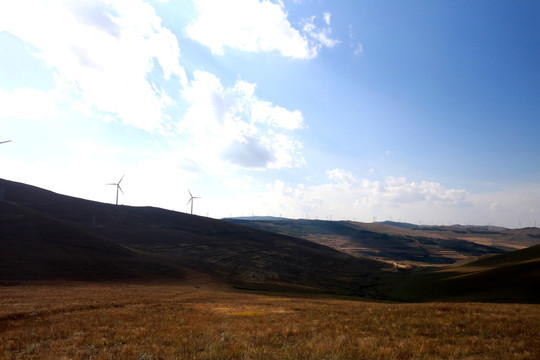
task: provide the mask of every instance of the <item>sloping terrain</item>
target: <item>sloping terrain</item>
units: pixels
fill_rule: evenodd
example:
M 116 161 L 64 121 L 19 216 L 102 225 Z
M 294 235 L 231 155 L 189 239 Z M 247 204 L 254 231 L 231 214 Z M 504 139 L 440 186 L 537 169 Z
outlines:
M 9 202 L 0 201 L 0 281 L 13 280 L 70 280 L 74 279 L 95 280 L 117 280 L 137 278 L 182 278 L 185 274 L 185 270 L 161 257 L 138 253 L 99 237 L 80 228 L 46 216 L 42 214 Z
M 446 268 L 434 271 L 421 270 L 412 272 L 404 276 L 395 277 L 391 275 L 384 283 L 387 285 L 386 292 L 398 300 L 415 301 L 447 300 L 462 301 L 517 302 L 540 303 L 540 244 L 528 248 L 483 258 L 466 264 Z
M 5 189 L 3 204 L 5 229 L 2 241 L 4 259 L 10 259 L 2 270 L 6 276 L 32 278 L 39 271 L 44 277 L 55 278 L 70 272 L 80 262 L 71 259 L 87 259 L 86 269 L 107 268 L 111 266 L 120 266 L 115 270 L 102 270 L 105 274 L 112 273 L 111 278 L 124 277 L 139 271 L 145 276 L 156 274 L 144 266 L 127 261 L 138 255 L 146 262 L 157 261 L 165 267 L 156 273 L 165 272 L 169 278 L 176 268 L 186 268 L 207 274 L 242 287 L 272 289 L 288 289 L 345 293 L 377 296 L 376 285 L 383 269 L 389 267 L 385 263 L 354 257 L 310 241 L 253 229 L 222 221 L 149 207 L 137 207 L 117 206 L 84 200 L 62 195 L 27 185 L 0 179 L 0 187 Z M 19 232 L 17 223 L 22 220 L 27 222 L 28 232 Z M 83 278 L 93 271 L 73 272 Z
M 540 228 L 532 227 L 517 229 L 508 229 L 491 226 L 466 226 L 454 225 L 452 226 L 415 226 L 410 229 L 409 233 L 430 237 L 464 240 L 483 245 L 496 247 L 508 250 L 516 250 L 540 244 Z
M 0 283 L 29 280 L 80 280 L 103 281 L 129 280 L 227 283 L 242 288 L 284 291 L 302 291 L 357 295 L 383 299 L 406 301 L 444 300 L 463 301 L 540 302 L 540 245 L 492 256 L 482 255 L 499 249 L 463 240 L 446 238 L 437 234 L 423 237 L 415 237 L 402 231 L 422 231 L 385 224 L 365 224 L 342 222 L 297 221 L 289 224 L 289 232 L 303 239 L 222 221 L 155 208 L 117 206 L 73 198 L 23 184 L 0 180 L 0 187 L 5 190 L 4 199 L 0 201 Z M 466 264 L 428 270 L 422 269 L 394 272 L 395 268 L 388 263 L 347 254 L 347 241 L 374 257 L 444 263 L 452 251 L 463 256 L 483 256 L 477 260 Z M 327 236 L 340 251 L 308 240 L 306 235 Z M 265 222 L 268 230 L 281 231 L 271 223 Z M 534 240 L 534 233 L 530 229 L 524 234 Z M 507 236 L 522 240 L 517 232 Z
M 369 224 L 356 222 L 344 221 L 298 220 L 264 220 L 226 219 L 232 222 L 259 229 L 300 237 L 321 244 L 325 245 L 356 256 L 367 257 L 403 265 L 448 265 L 463 260 L 491 254 L 498 254 L 508 250 L 508 248 L 490 246 L 456 237 L 454 233 L 434 233 L 421 230 L 413 225 L 405 227 L 380 223 Z

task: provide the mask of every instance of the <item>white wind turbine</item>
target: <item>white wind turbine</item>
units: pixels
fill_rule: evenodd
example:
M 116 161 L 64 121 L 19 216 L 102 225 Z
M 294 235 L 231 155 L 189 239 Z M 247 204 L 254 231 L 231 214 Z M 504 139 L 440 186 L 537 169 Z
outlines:
M 200 199 L 200 197 L 194 197 L 188 188 L 189 195 L 190 193 L 190 198 L 186 205 L 188 205 L 191 201 L 191 216 L 193 213 L 193 200 L 196 199 Z
M 0 190 L 0 200 L 4 200 L 4 194 L 6 191 L 7 190 L 3 188 L 1 189 Z M 4 144 L 8 142 L 11 142 L 11 140 L 7 140 L 5 141 L 0 141 L 0 144 Z
M 121 190 L 120 184 L 123 179 L 125 175 L 123 175 L 121 179 L 116 183 L 109 183 L 105 185 L 115 185 L 117 187 L 116 196 L 116 205 L 118 205 L 118 203 L 119 189 L 124 195 L 122 188 Z
M 2 187 L 0 190 L 0 200 L 3 200 L 5 191 L 5 188 Z M 12 141 L 13 140 L 9 140 L 5 141 L 1 141 L 0 144 L 8 143 Z

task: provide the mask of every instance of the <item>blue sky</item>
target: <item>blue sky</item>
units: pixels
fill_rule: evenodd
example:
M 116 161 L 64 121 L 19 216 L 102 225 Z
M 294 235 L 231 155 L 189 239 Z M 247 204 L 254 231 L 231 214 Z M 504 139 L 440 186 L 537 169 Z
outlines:
M 187 212 L 188 188 L 197 196 L 194 213 L 214 217 L 261 215 L 366 221 L 391 219 L 426 224 L 490 224 L 511 227 L 540 225 L 540 14 L 538 1 L 263 1 L 259 0 L 103 1 L 21 1 L 0 4 L 0 140 L 14 140 L 0 146 L 0 177 L 43 187 L 60 193 L 111 203 L 115 201 L 115 189 L 103 184 L 117 181 L 125 174 L 119 203 L 137 206 L 156 206 Z

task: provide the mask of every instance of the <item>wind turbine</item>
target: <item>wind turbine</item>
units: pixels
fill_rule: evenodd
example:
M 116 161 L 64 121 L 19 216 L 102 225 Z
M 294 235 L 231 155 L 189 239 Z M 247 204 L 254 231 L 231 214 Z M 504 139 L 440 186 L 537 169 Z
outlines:
M 0 200 L 3 200 L 5 192 L 5 188 L 2 187 L 0 190 Z M 0 144 L 8 143 L 12 141 L 13 140 L 9 140 L 5 141 L 1 141 Z
M 120 184 L 123 179 L 125 175 L 123 175 L 121 179 L 116 183 L 109 183 L 105 185 L 115 185 L 117 187 L 116 196 L 116 205 L 118 205 L 118 193 L 119 189 L 124 195 L 122 188 L 121 190 Z
M 193 201 L 194 199 L 198 199 L 201 197 L 194 197 L 188 188 L 189 195 L 190 193 L 190 198 L 186 205 L 188 205 L 191 201 L 191 216 L 193 213 Z

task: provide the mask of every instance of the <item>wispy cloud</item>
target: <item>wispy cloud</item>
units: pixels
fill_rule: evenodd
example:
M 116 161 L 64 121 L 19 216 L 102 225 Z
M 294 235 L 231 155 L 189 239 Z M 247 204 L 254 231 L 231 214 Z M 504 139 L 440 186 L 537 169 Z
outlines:
M 362 43 L 358 42 L 353 32 L 353 30 L 352 25 L 349 25 L 349 45 L 352 49 L 353 53 L 355 56 L 359 56 L 363 53 L 364 49 Z
M 323 29 L 315 25 L 316 16 L 312 16 L 312 17 L 304 21 L 303 32 L 307 37 L 310 41 L 311 46 L 317 53 L 324 47 L 330 48 L 335 46 L 341 42 L 336 39 L 331 38 L 330 17 L 330 13 L 325 13 L 323 19 L 326 25 Z
M 189 37 L 209 47 L 214 54 L 224 54 L 224 48 L 227 47 L 249 52 L 279 52 L 282 56 L 297 59 L 311 59 L 317 56 L 322 47 L 333 47 L 338 41 L 330 38 L 330 13 L 325 13 L 324 17 L 327 27 L 323 29 L 317 29 L 313 22 L 314 17 L 307 21 L 299 31 L 290 22 L 284 6 L 281 2 L 276 3 L 266 0 L 233 0 L 229 1 L 211 0 L 196 0 L 197 7 L 199 12 L 198 18 L 186 27 L 186 32 Z

